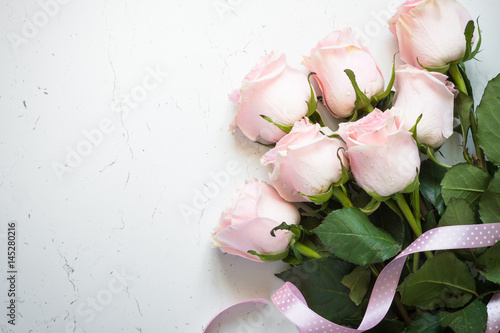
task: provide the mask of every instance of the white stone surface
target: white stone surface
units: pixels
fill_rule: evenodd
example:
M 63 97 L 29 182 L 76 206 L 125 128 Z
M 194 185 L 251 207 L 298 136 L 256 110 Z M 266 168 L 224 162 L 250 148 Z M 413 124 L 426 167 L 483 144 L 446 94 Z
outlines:
M 210 246 L 209 235 L 235 189 L 250 177 L 267 178 L 267 170 L 258 163 L 265 149 L 249 141 L 238 132 L 234 136 L 227 130 L 235 109 L 226 98 L 260 57 L 274 49 L 287 53 L 290 64 L 300 67 L 300 61 L 320 39 L 333 30 L 351 26 L 363 37 L 388 80 L 397 43 L 383 24 L 389 14 L 390 0 L 311 0 L 198 0 L 194 1 L 66 0 L 1 0 L 0 9 L 0 203 L 0 305 L 0 328 L 5 332 L 199 332 L 214 314 L 235 302 L 258 297 L 266 299 L 283 284 L 274 274 L 287 268 L 284 264 L 261 264 L 223 254 Z M 475 18 L 479 16 L 484 39 L 482 52 L 467 67 L 478 97 L 488 81 L 500 71 L 498 41 L 500 4 L 495 0 L 461 0 Z M 272 308 L 247 313 L 249 308 L 236 312 L 234 318 L 221 322 L 213 332 L 296 332 L 294 326 Z M 7 323 L 6 234 L 8 221 L 17 221 L 17 315 L 15 327 Z M 229 182 L 214 187 L 214 176 L 229 171 Z M 187 216 L 180 212 L 190 206 L 194 214 Z M 206 200 L 197 194 L 206 192 L 212 197 Z

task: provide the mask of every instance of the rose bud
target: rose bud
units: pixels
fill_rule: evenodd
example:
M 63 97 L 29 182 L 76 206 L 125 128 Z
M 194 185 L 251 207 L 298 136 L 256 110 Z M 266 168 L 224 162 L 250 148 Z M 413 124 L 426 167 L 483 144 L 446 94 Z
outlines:
M 410 132 L 402 128 L 399 117 L 394 115 L 392 109 L 385 112 L 376 109 L 356 122 L 340 123 L 338 132 L 346 143 L 348 149 L 347 153 L 349 158 L 351 171 L 357 184 L 367 191 L 381 197 L 387 197 L 402 191 L 415 180 L 420 164 L 418 147 Z
M 342 160 L 344 167 L 348 169 L 348 159 L 344 156 L 345 152 L 345 145 L 339 138 L 330 138 L 320 132 L 321 127 L 317 124 L 312 124 L 305 118 L 296 123 L 290 132 L 277 143 L 275 147 L 266 153 L 260 160 L 263 165 L 273 165 L 273 170 L 270 174 L 270 180 L 280 195 L 286 200 L 292 202 L 310 202 L 311 200 L 300 193 L 310 196 L 318 195 L 327 192 L 332 184 L 342 179 L 342 167 L 338 155 Z
M 428 68 L 442 68 L 451 63 L 460 61 L 465 56 L 466 46 L 466 41 L 464 33 L 467 23 L 471 20 L 471 16 L 465 8 L 455 0 L 408 0 L 400 7 L 395 15 L 388 21 L 390 30 L 398 41 L 400 52 L 400 58 L 405 62 L 415 67 L 421 68 L 419 63 Z
M 423 115 L 417 126 L 417 141 L 423 144 L 436 148 L 440 147 L 453 133 L 454 105 L 455 94 L 459 93 L 453 88 L 453 84 L 447 80 L 447 76 L 440 73 L 417 69 L 409 65 L 397 67 L 395 79 L 395 87 L 396 91 L 393 104 L 397 109 L 397 114 L 400 118 L 402 122 L 402 128 L 408 130 L 412 129 L 420 115 Z
M 247 182 L 235 195 L 232 202 L 222 214 L 217 228 L 213 231 L 212 236 L 213 245 L 219 247 L 222 252 L 240 256 L 255 261 L 262 261 L 259 257 L 248 253 L 249 249 L 261 254 L 274 254 L 286 251 L 292 237 L 291 232 L 284 230 L 276 230 L 274 238 L 270 233 L 272 229 L 284 222 L 290 225 L 299 223 L 300 215 L 297 208 L 292 204 L 282 199 L 273 187 L 262 181 L 255 179 Z
M 332 114 L 338 118 L 344 118 L 349 117 L 355 106 L 356 94 L 351 82 L 344 71 L 348 69 L 352 70 L 356 77 L 356 81 L 360 89 L 369 98 L 381 92 L 384 87 L 384 80 L 379 67 L 370 53 L 354 36 L 350 28 L 340 31 L 335 31 L 331 33 L 318 43 L 316 47 L 312 50 L 310 56 L 304 58 L 303 63 L 311 72 L 315 72 L 318 83 L 322 91 L 324 103 Z
M 261 115 L 267 116 L 278 125 L 291 126 L 307 114 L 308 110 L 306 101 L 310 100 L 311 94 L 307 76 L 298 70 L 291 67 L 286 63 L 286 55 L 272 52 L 259 62 L 244 79 L 241 88 L 230 96 L 230 100 L 237 106 L 236 114 L 231 128 L 239 127 L 244 134 L 253 141 L 261 141 L 265 143 L 274 143 L 287 134 L 274 124 L 262 118 Z

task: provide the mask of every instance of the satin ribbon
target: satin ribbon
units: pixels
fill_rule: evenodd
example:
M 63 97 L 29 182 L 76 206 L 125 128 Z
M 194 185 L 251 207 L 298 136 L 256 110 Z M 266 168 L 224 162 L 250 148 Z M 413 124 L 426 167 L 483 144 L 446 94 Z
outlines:
M 419 252 L 445 250 L 475 248 L 491 246 L 500 240 L 500 223 L 492 223 L 490 224 L 450 226 L 435 228 L 426 232 L 418 238 L 388 264 L 384 268 L 380 273 L 373 288 L 364 318 L 357 329 L 348 328 L 329 321 L 317 314 L 308 307 L 304 298 L 298 289 L 292 283 L 286 282 L 272 297 L 272 301 L 281 313 L 298 327 L 300 333 L 306 333 L 310 332 L 323 333 L 333 332 L 338 333 L 354 333 L 363 332 L 372 328 L 382 321 L 391 305 L 407 255 Z M 487 329 L 485 333 L 498 333 L 500 325 L 500 292 L 494 295 L 487 306 L 488 316 Z M 262 302 L 262 300 L 250 300 L 245 302 Z

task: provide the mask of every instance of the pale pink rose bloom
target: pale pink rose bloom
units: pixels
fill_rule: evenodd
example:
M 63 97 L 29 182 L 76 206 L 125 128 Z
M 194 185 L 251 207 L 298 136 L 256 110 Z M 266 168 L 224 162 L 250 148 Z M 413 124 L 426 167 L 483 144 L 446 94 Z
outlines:
M 338 118 L 344 118 L 349 117 L 354 108 L 354 103 L 356 99 L 355 91 L 348 77 L 344 71 L 348 69 L 352 70 L 355 74 L 357 83 L 360 89 L 369 98 L 381 92 L 384 88 L 384 79 L 378 66 L 371 54 L 354 36 L 350 28 L 340 31 L 334 31 L 319 42 L 308 57 L 304 57 L 303 64 L 312 72 L 317 73 L 316 78 L 322 91 L 325 104 L 332 114 Z
M 247 182 L 235 195 L 232 202 L 222 214 L 218 227 L 212 232 L 212 239 L 213 245 L 219 247 L 223 252 L 239 256 L 256 261 L 262 261 L 257 256 L 246 253 L 251 249 L 260 254 L 270 254 L 279 253 L 287 249 L 292 236 L 289 231 L 279 230 L 275 232 L 276 238 L 269 235 L 272 229 L 284 222 L 290 225 L 300 223 L 300 215 L 297 208 L 292 204 L 282 199 L 273 187 L 268 184 L 256 179 Z
M 390 30 L 399 42 L 400 58 L 405 62 L 415 67 L 421 68 L 419 61 L 424 67 L 436 68 L 443 67 L 450 63 L 461 60 L 465 54 L 466 44 L 464 33 L 467 23 L 472 19 L 466 8 L 454 0 L 410 0 L 401 5 L 396 14 L 388 21 Z
M 312 124 L 305 118 L 297 122 L 289 133 L 278 142 L 275 147 L 266 153 L 260 160 L 263 165 L 273 165 L 273 170 L 270 174 L 270 180 L 280 195 L 286 200 L 292 202 L 310 202 L 307 197 L 302 196 L 299 192 L 310 196 L 325 193 L 333 183 L 338 182 L 342 177 L 342 168 L 336 153 L 341 157 L 343 165 L 347 168 L 349 167 L 345 152 L 345 145 L 340 139 L 328 137 L 320 132 L 321 127 L 317 124 Z
M 453 88 L 453 84 L 447 80 L 447 76 L 443 74 L 418 69 L 409 65 L 398 67 L 396 71 L 395 84 L 396 93 L 394 97 L 394 101 L 393 106 L 398 108 L 397 114 L 401 120 L 403 129 L 410 130 L 415 124 L 419 116 L 423 115 L 417 127 L 417 140 L 422 143 L 435 148 L 440 147 L 453 133 L 454 107 L 454 98 L 458 92 Z
M 260 117 L 264 114 L 278 124 L 286 126 L 291 126 L 307 114 L 308 108 L 306 102 L 310 100 L 311 94 L 306 75 L 297 69 L 290 67 L 286 62 L 286 55 L 273 52 L 262 58 L 259 62 L 243 80 L 241 88 L 229 96 L 230 101 L 237 105 L 237 109 L 232 128 L 239 127 L 244 134 L 253 141 L 259 141 L 267 143 L 275 143 L 286 134 L 275 125 Z
M 384 112 L 376 109 L 368 115 L 355 122 L 340 123 L 338 132 L 346 143 L 348 149 L 347 153 L 349 158 L 351 171 L 357 184 L 369 192 L 382 197 L 388 197 L 403 190 L 414 181 L 420 166 L 419 151 L 411 133 L 401 127 L 400 119 L 390 110 Z

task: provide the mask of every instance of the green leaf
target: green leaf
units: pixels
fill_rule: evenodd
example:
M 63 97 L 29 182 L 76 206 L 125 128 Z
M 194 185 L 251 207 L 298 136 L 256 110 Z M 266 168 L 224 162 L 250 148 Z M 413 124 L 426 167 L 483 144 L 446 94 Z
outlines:
M 334 211 L 327 216 L 323 222 L 314 232 L 320 239 L 335 255 L 344 260 L 362 266 L 382 262 L 394 256 L 400 251 L 401 247 L 389 233 L 376 227 L 369 221 L 368 217 L 357 208 L 345 208 Z
M 486 87 L 481 101 L 476 111 L 478 122 L 478 132 L 477 134 L 480 147 L 481 147 L 490 160 L 496 164 L 500 164 L 500 143 L 499 145 L 500 136 L 500 75 L 498 75 L 490 81 Z
M 482 333 L 486 331 L 487 315 L 487 310 L 485 305 L 480 301 L 476 300 L 465 308 L 456 312 L 451 313 L 449 312 L 441 312 L 439 315 L 441 327 L 450 327 L 456 333 Z
M 426 309 L 434 309 L 440 307 L 457 308 L 466 304 L 472 297 L 475 293 L 475 281 L 471 274 L 468 266 L 463 262 L 458 260 L 452 252 L 443 252 L 427 260 L 419 270 L 414 273 L 410 274 L 398 288 L 404 304 L 416 306 Z
M 376 108 L 382 111 L 385 111 L 392 108 L 393 102 L 394 97 L 395 93 L 394 91 L 390 91 L 390 92 L 387 97 L 386 97 L 382 99 L 376 104 Z
M 487 189 L 489 182 L 491 178 L 487 172 L 478 167 L 468 164 L 457 164 L 447 171 L 441 183 L 441 191 L 445 204 L 448 204 L 452 198 L 460 198 L 464 199 L 471 204 L 478 199 L 483 192 Z
M 500 222 L 500 193 L 490 192 L 492 191 L 486 191 L 481 197 L 479 205 L 479 212 L 481 219 L 484 223 L 495 223 Z
M 460 122 L 461 129 L 463 141 L 463 147 L 466 147 L 468 135 L 469 127 L 470 129 L 471 123 L 470 118 L 473 105 L 473 99 L 462 91 L 460 91 L 454 102 L 454 112 L 456 117 L 459 118 Z
M 439 222 L 439 227 L 443 226 L 460 225 L 467 225 L 476 224 L 476 215 L 473 209 L 468 202 L 462 199 L 453 198 L 449 203 Z M 478 254 L 478 249 L 457 249 L 452 251 L 461 259 L 466 260 L 475 260 L 475 256 Z
M 376 227 L 389 232 L 396 242 L 403 244 L 405 240 L 405 227 L 406 223 L 402 216 L 400 216 L 393 211 L 390 207 L 384 204 L 379 207 L 375 212 L 370 215 L 369 219 Z
M 479 203 L 479 212 L 481 219 L 484 223 L 493 223 L 500 222 L 500 170 L 497 170 L 492 181 L 490 183 L 487 190 L 481 196 Z
M 289 133 L 293 127 L 293 125 L 288 126 L 279 124 L 275 122 L 270 118 L 264 115 L 260 115 L 263 119 L 275 125 L 280 129 L 286 133 Z
M 500 169 L 499 169 L 497 170 L 496 170 L 492 180 L 491 181 L 488 186 L 487 190 L 491 192 L 500 193 Z
M 357 266 L 352 272 L 342 278 L 341 283 L 350 289 L 349 297 L 356 305 L 360 305 L 362 301 L 368 290 L 371 274 L 369 267 L 365 266 Z
M 476 222 L 475 215 L 474 211 L 470 205 L 466 200 L 462 199 L 452 198 L 450 201 L 443 215 L 442 215 L 438 225 L 440 227 L 445 226 L 458 225 L 462 225 L 475 224 Z
M 482 300 L 485 296 L 491 295 L 495 293 L 500 291 L 500 285 L 486 279 L 482 280 L 483 279 L 479 280 L 480 279 L 476 280 L 476 289 Z
M 403 333 L 443 333 L 444 329 L 439 325 L 439 319 L 438 315 L 433 314 L 429 313 L 424 313 L 416 317 L 411 323 L 408 329 Z
M 425 219 L 422 224 L 422 228 L 423 232 L 425 232 L 437 227 L 436 217 L 435 216 L 434 211 L 430 211 L 425 218 Z
M 441 193 L 441 188 L 440 184 L 447 170 L 437 165 L 430 160 L 425 160 L 421 165 L 419 177 L 420 185 L 420 191 L 423 197 L 434 206 L 437 210 L 439 214 L 443 213 L 445 208 L 443 199 Z
M 369 333 L 399 333 L 403 332 L 406 326 L 406 324 L 405 323 L 398 320 L 390 320 L 384 319 L 375 327 L 367 331 L 364 332 Z
M 325 318 L 339 324 L 344 325 L 350 320 L 356 320 L 363 317 L 358 308 L 349 297 L 349 289 L 340 282 L 344 276 L 353 270 L 354 266 L 341 260 L 328 257 L 328 258 L 309 260 L 298 266 L 276 275 L 281 279 L 293 283 L 300 290 L 306 300 L 309 307 L 314 311 Z
M 481 270 L 480 272 L 484 277 L 490 281 L 500 284 L 500 242 L 498 242 L 490 248 L 483 254 L 480 257 L 476 262 L 476 266 L 477 264 Z

